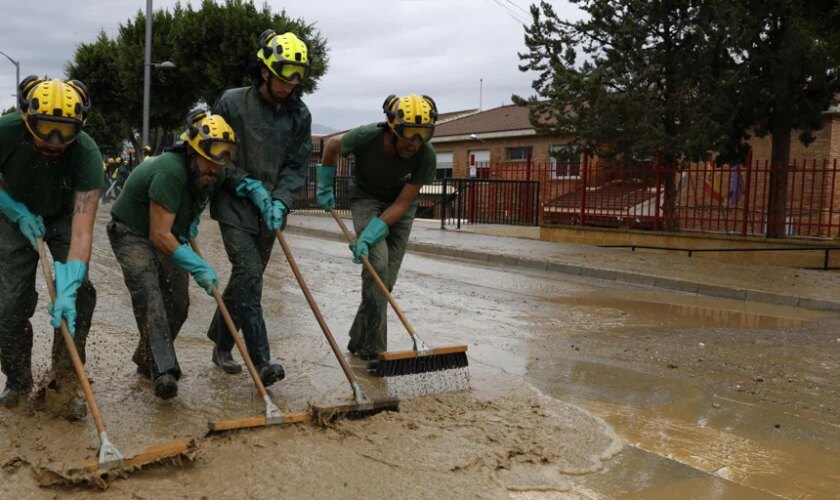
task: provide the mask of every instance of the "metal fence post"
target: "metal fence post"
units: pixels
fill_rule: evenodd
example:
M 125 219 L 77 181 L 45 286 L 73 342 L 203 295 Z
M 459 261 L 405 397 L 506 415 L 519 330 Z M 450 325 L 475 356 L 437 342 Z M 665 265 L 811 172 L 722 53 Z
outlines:
M 587 187 L 587 178 L 589 162 L 589 155 L 584 153 L 581 175 L 581 196 L 580 219 L 580 225 L 581 227 L 585 226 L 586 209 Z
M 742 232 L 742 236 L 747 236 L 750 202 L 750 194 L 752 175 L 752 151 L 748 152 L 746 168 L 746 176 L 744 188 L 744 210 Z
M 445 176 L 443 179 L 441 195 L 441 229 L 445 229 L 446 210 L 447 196 L 447 179 Z
M 463 188 L 462 182 L 458 182 L 458 186 L 455 190 L 456 193 L 459 193 L 458 198 L 456 201 L 457 209 L 456 214 L 457 212 L 457 229 L 459 229 L 460 231 L 461 225 L 462 212 L 461 205 L 460 194 Z

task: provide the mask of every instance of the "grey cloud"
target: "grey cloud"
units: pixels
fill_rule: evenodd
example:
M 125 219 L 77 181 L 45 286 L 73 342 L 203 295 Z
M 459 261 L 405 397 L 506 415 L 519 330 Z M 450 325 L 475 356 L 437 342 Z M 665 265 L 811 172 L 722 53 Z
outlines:
M 479 78 L 484 78 L 483 102 L 485 108 L 509 102 L 512 93 L 529 95 L 532 75 L 519 73 L 517 52 L 525 51 L 522 26 L 487 0 L 287 0 L 267 2 L 274 11 L 286 10 L 287 14 L 315 24 L 330 45 L 330 71 L 320 82 L 318 91 L 305 97 L 315 121 L 339 130 L 381 119 L 380 105 L 387 94 L 417 92 L 433 95 L 442 111 L 479 107 Z M 146 3 L 142 0 L 89 0 L 72 4 L 59 0 L 47 0 L 37 3 L 17 2 L 4 6 L 4 28 L 0 33 L 0 49 L 21 61 L 21 76 L 34 73 L 61 76 L 77 44 L 93 41 L 102 28 L 111 36 Z M 4 108 L 14 105 L 14 66 L 0 58 L 0 105 Z M 155 8 L 173 8 L 176 0 L 155 0 Z M 554 1 L 556 9 L 574 14 L 573 9 L 564 2 Z M 510 0 L 527 10 L 527 0 Z M 187 2 L 198 6 L 198 0 Z

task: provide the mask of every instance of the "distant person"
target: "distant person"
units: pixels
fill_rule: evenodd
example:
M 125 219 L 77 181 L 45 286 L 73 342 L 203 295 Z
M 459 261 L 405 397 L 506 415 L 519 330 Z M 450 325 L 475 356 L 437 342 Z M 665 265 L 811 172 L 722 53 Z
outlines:
M 386 122 L 362 126 L 329 138 L 325 145 L 322 165 L 316 166 L 319 204 L 325 209 L 335 207 L 333 185 L 339 152 L 342 156 L 354 155 L 355 161 L 349 192 L 350 206 L 358 242 L 350 245 L 354 260 L 358 264 L 362 255 L 367 257 L 389 290 L 393 290 L 404 255 L 418 204 L 418 197 L 421 187 L 434 181 L 436 170 L 436 153 L 430 142 L 433 135 L 437 116 L 436 105 L 430 97 L 411 94 L 401 97 L 390 95 L 382 106 L 386 116 Z M 349 351 L 361 359 L 372 360 L 387 349 L 387 301 L 370 274 L 362 268 L 362 299 L 350 331 Z
M 79 81 L 42 80 L 30 75 L 19 86 L 19 111 L 0 117 L 0 173 L 0 325 L 0 365 L 7 378 L 5 388 L 0 395 L 0 405 L 13 408 L 32 387 L 31 358 L 34 331 L 29 320 L 34 313 L 38 297 L 35 284 L 39 258 L 35 238 L 44 238 L 53 257 L 57 298 L 49 309 L 55 331 L 52 352 L 52 370 L 47 389 L 58 391 L 60 399 L 68 401 L 63 415 L 72 419 L 84 418 L 87 408 L 80 395 L 76 374 L 59 328 L 61 319 L 65 320 L 81 357 L 85 360 L 85 344 L 96 302 L 96 293 L 88 277 L 94 224 L 103 180 L 102 157 L 96 144 L 82 129 L 90 107 L 90 98 L 86 87 Z
M 310 66 L 308 46 L 293 33 L 276 34 L 273 30 L 267 30 L 260 35 L 257 57 L 251 67 L 252 86 L 226 90 L 213 106 L 213 112 L 225 118 L 235 131 L 240 143 L 239 155 L 234 167 L 227 170 L 226 189 L 219 190 L 211 202 L 211 216 L 219 222 L 222 239 L 232 266 L 232 273 L 224 292 L 224 301 L 237 327 L 241 329 L 249 353 L 265 387 L 285 378 L 284 369 L 280 364 L 271 360 L 268 337 L 261 304 L 264 272 L 272 252 L 276 231 L 283 230 L 296 193 L 303 187 L 311 156 L 311 114 L 301 98 L 301 85 L 309 76 Z M 229 374 L 241 372 L 241 366 L 233 360 L 231 353 L 234 342 L 217 309 L 207 335 L 215 344 L 211 361 Z
M 219 281 L 213 268 L 190 248 L 186 238 L 196 236 L 201 213 L 224 179 L 223 167 L 235 157 L 237 144 L 234 132 L 221 116 L 198 111 L 190 114 L 187 119 L 187 129 L 181 137 L 182 141 L 163 154 L 146 160 L 131 173 L 122 193 L 111 209 L 112 220 L 107 227 L 110 242 L 122 270 L 129 291 L 140 336 L 133 358 L 138 373 L 153 381 L 154 394 L 163 399 L 176 397 L 181 371 L 174 348 L 174 341 L 187 317 L 189 307 L 188 272 L 209 295 Z

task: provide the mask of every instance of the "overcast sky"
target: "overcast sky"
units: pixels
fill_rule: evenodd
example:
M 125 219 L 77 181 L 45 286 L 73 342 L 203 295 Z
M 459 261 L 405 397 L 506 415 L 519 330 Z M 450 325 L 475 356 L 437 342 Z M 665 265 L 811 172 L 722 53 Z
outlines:
M 330 46 L 330 64 L 315 93 L 305 97 L 315 122 L 336 129 L 345 129 L 382 119 L 381 105 L 387 95 L 414 92 L 433 96 L 441 112 L 479 107 L 480 81 L 483 77 L 482 108 L 486 109 L 509 103 L 511 94 L 531 95 L 530 83 L 535 75 L 519 72 L 517 52 L 525 51 L 522 24 L 528 20 L 529 0 L 267 0 L 273 12 L 283 9 L 292 17 L 301 17 L 316 24 Z M 4 0 L 0 33 L 0 51 L 21 62 L 21 78 L 30 74 L 61 75 L 77 44 L 94 41 L 101 28 L 113 37 L 118 27 L 146 5 L 145 0 L 103 0 L 19 2 Z M 4 58 L 0 58 L 0 106 L 4 109 L 14 105 L 15 67 Z M 576 9 L 565 0 L 550 0 L 555 8 L 567 17 L 578 17 Z M 171 8 L 177 0 L 154 0 L 154 8 Z M 153 54 L 153 61 L 165 60 L 166 54 Z M 181 1 L 197 7 L 201 0 Z

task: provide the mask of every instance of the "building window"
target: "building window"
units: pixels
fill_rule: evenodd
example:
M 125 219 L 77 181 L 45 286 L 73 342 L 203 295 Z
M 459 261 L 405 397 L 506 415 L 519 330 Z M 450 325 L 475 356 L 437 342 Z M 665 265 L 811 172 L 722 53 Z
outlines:
M 451 178 L 453 177 L 453 152 L 437 152 L 436 179 Z
M 506 161 L 527 161 L 531 157 L 532 151 L 532 147 L 517 147 L 513 148 L 506 148 Z
M 579 148 L 569 145 L 552 145 L 549 149 L 549 165 L 552 178 L 558 179 L 571 178 L 579 178 L 581 166 L 581 154 Z

